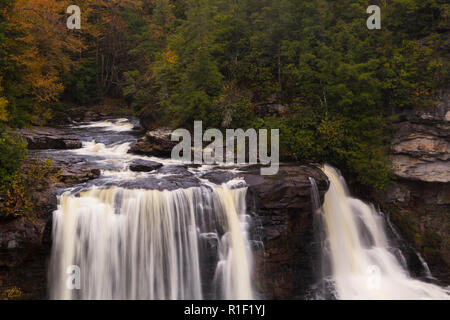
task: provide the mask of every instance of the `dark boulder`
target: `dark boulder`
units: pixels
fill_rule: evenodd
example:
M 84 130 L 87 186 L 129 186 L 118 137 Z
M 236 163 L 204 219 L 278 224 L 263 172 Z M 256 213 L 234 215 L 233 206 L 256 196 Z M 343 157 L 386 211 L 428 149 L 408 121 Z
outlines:
M 129 169 L 134 172 L 150 172 L 158 169 L 162 167 L 164 165 L 162 164 L 157 162 L 144 160 L 135 160 L 129 165 Z

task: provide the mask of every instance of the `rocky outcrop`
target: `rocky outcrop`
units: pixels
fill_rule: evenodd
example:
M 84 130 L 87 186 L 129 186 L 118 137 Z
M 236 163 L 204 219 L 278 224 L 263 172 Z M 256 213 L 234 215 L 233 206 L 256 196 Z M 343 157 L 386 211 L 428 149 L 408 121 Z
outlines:
M 437 106 L 424 110 L 413 111 L 405 117 L 405 121 L 396 124 L 394 137 L 392 143 L 391 151 L 392 169 L 393 174 L 400 178 L 410 180 L 429 182 L 450 182 L 450 88 L 442 89 L 439 98 L 440 102 Z
M 55 128 L 36 127 L 32 128 L 19 130 L 19 132 L 27 142 L 28 148 L 30 150 L 59 149 L 77 149 L 82 147 L 82 143 L 77 139 L 68 135 L 63 132 Z
M 172 149 L 178 143 L 171 141 L 172 130 L 164 128 L 160 128 L 160 129 L 152 131 L 147 132 L 147 134 L 132 146 L 128 153 L 131 153 L 141 155 L 163 157 L 167 158 L 171 157 Z

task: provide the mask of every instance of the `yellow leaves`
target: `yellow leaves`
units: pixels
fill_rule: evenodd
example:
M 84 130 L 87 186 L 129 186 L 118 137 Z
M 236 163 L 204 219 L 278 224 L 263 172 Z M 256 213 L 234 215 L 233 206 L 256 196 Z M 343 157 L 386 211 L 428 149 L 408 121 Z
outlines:
M 177 63 L 178 59 L 178 57 L 176 53 L 173 50 L 169 49 L 168 49 L 165 54 L 166 60 L 169 63 L 173 64 Z
M 4 205 L 0 211 L 0 216 L 13 217 L 19 217 L 23 216 L 30 220 L 35 218 L 33 211 L 33 202 L 29 195 L 31 194 L 32 190 L 41 190 L 47 188 L 51 184 L 57 182 L 60 178 L 60 172 L 53 168 L 52 161 L 48 158 L 44 160 L 37 158 L 27 160 L 27 165 L 23 165 L 21 169 L 13 174 L 8 180 L 8 185 L 5 184 L 0 187 L 1 194 L 4 199 Z
M 68 72 L 75 63 L 72 57 L 84 48 L 80 36 L 69 30 L 66 25 L 66 9 L 71 3 L 66 0 L 61 1 L 45 0 L 17 0 L 11 15 L 7 20 L 14 28 L 20 32 L 15 40 L 19 42 L 21 48 L 16 56 L 12 57 L 13 61 L 25 69 L 25 78 L 31 87 L 36 103 L 56 101 L 64 88 L 59 78 L 62 72 Z
M 13 286 L 5 291 L 6 295 L 6 299 L 8 300 L 12 300 L 19 299 L 23 296 L 23 293 L 19 287 Z
M 64 89 L 63 84 L 58 82 L 59 78 L 54 76 L 50 76 L 45 78 L 35 78 L 31 80 L 33 94 L 35 95 L 37 102 L 52 102 L 56 101 Z

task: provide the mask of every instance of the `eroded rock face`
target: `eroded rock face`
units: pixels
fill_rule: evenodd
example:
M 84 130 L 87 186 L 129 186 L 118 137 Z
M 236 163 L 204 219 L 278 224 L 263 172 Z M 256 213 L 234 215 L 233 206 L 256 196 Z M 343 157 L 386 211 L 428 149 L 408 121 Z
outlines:
M 255 279 L 257 287 L 261 288 L 264 297 L 271 299 L 284 299 L 303 298 L 316 280 L 315 265 L 318 261 L 315 260 L 319 248 L 314 246 L 314 213 L 312 208 L 310 176 L 317 181 L 322 204 L 324 195 L 328 189 L 329 185 L 328 179 L 319 168 L 307 166 L 288 166 L 281 167 L 278 175 L 265 177 L 254 175 L 245 180 L 250 184 L 248 195 L 248 207 L 255 212 L 260 219 L 262 230 L 260 235 L 264 246 L 264 250 L 258 250 L 255 254 Z
M 18 131 L 24 138 L 27 142 L 29 150 L 60 149 L 77 149 L 82 147 L 82 143 L 77 139 L 66 134 L 58 129 L 52 128 L 35 127 L 30 129 L 23 129 Z
M 202 178 L 219 184 L 237 178 L 243 179 L 248 186 L 247 199 L 248 210 L 252 213 L 254 222 L 253 231 L 253 238 L 260 238 L 262 246 L 255 249 L 255 262 L 254 266 L 255 286 L 259 290 L 262 297 L 269 299 L 284 299 L 303 298 L 316 279 L 314 269 L 317 262 L 314 258 L 318 250 L 314 245 L 313 214 L 311 196 L 311 186 L 309 176 L 317 181 L 322 203 L 323 197 L 329 186 L 328 179 L 320 169 L 312 166 L 304 166 L 297 164 L 285 164 L 280 166 L 279 174 L 272 176 L 261 176 L 259 166 L 241 168 L 239 172 L 221 171 L 216 171 L 205 174 Z

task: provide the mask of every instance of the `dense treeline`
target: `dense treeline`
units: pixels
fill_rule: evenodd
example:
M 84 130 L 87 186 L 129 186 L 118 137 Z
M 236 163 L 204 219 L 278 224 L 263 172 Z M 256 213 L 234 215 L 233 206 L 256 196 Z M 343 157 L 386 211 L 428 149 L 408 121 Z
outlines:
M 124 99 L 132 111 L 153 119 L 161 125 L 191 127 L 194 120 L 203 120 L 206 127 L 280 128 L 283 157 L 287 159 L 329 162 L 352 171 L 363 184 L 383 188 L 388 181 L 388 165 L 386 155 L 390 121 L 405 108 L 432 105 L 434 90 L 448 80 L 447 67 L 435 52 L 440 42 L 440 34 L 448 28 L 449 6 L 445 0 L 338 1 L 322 0 L 82 0 L 73 1 L 26 0 L 0 0 L 0 122 L 11 127 L 20 127 L 31 123 L 42 124 L 74 104 L 96 104 L 108 96 Z M 77 4 L 81 7 L 82 30 L 67 30 L 65 9 L 71 4 Z M 373 4 L 381 6 L 382 30 L 368 30 L 366 8 Z M 257 112 L 257 106 L 271 103 L 284 106 L 281 111 Z M 6 157 L 2 161 L 2 177 L 11 171 Z

